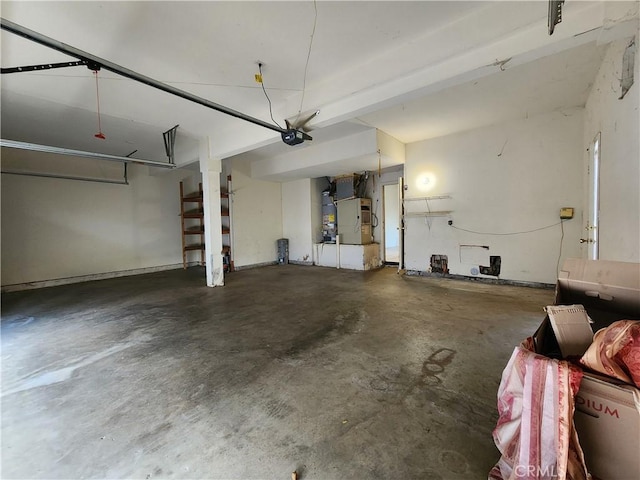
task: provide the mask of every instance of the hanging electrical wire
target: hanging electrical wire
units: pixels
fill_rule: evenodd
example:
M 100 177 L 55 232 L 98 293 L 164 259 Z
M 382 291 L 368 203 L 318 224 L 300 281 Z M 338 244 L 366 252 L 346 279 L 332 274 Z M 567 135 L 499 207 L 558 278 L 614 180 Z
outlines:
M 298 114 L 296 118 L 296 123 L 299 118 L 301 114 L 303 107 L 306 90 L 306 86 L 308 67 L 314 39 L 316 29 L 318 12 L 316 0 L 313 1 L 314 9 L 314 19 L 312 31 L 310 38 L 309 48 L 308 51 L 305 66 L 303 78 L 303 84 L 301 100 L 299 109 Z
M 379 220 L 376 214 L 377 210 L 377 199 L 376 202 L 376 212 L 373 212 L 372 215 L 372 228 L 376 228 L 379 224 Z
M 268 102 L 269 108 L 270 117 L 274 124 L 281 128 L 282 128 L 275 120 L 273 116 L 272 109 L 272 103 L 269 97 L 265 88 L 264 81 L 264 79 L 262 71 L 262 63 L 258 63 L 259 70 L 259 74 L 260 75 L 256 76 L 256 80 L 260 83 L 265 96 Z
M 464 231 L 470 233 L 482 235 L 499 236 L 503 236 L 516 235 L 530 233 L 554 227 L 560 224 L 561 222 L 556 223 L 542 227 L 530 230 L 524 231 L 501 233 L 481 232 L 470 230 L 465 229 L 451 225 L 451 227 L 457 230 Z
M 560 223 L 561 231 L 560 245 L 559 249 L 559 253 L 557 261 L 557 265 L 556 269 L 557 271 L 557 275 L 559 278 L 559 267 L 561 259 L 563 247 L 563 242 L 565 234 L 564 229 L 564 220 L 561 219 Z

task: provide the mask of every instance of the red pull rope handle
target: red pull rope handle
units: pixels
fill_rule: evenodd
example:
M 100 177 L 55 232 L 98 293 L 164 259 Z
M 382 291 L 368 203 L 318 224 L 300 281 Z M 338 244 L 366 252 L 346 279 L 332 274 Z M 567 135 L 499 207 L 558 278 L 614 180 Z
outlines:
M 96 138 L 103 139 L 103 140 L 107 137 L 102 133 L 101 128 L 100 104 L 99 94 L 98 79 L 98 72 L 99 71 L 95 70 L 93 72 L 95 76 L 96 88 L 97 109 L 98 125 L 98 133 L 94 135 Z

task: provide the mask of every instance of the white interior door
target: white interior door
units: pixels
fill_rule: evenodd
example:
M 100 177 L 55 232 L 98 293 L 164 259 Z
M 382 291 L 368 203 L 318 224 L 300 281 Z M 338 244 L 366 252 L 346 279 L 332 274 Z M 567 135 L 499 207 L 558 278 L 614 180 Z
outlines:
M 384 239 L 384 262 L 390 264 L 399 264 L 400 260 L 400 219 L 399 210 L 400 206 L 399 197 L 399 184 L 383 185 L 383 217 Z
M 401 272 L 405 268 L 404 261 L 404 181 L 403 177 L 399 177 L 398 182 L 398 201 L 399 209 L 398 207 L 399 237 L 399 257 L 398 272 Z
M 588 183 L 588 197 L 587 212 L 585 226 L 585 235 L 580 240 L 581 243 L 587 243 L 587 258 L 595 260 L 599 259 L 598 239 L 600 194 L 599 189 L 600 164 L 601 156 L 601 134 L 598 133 L 589 148 Z

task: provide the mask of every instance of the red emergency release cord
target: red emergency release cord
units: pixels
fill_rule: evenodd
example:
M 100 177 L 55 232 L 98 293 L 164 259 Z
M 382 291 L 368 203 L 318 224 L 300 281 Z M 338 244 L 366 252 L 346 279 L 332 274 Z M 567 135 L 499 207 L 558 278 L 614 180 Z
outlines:
M 98 125 L 98 131 L 99 132 L 94 135 L 95 137 L 103 140 L 107 138 L 105 136 L 102 132 L 101 129 L 100 106 L 99 94 L 98 81 L 98 72 L 99 71 L 95 70 L 93 72 L 95 76 L 96 86 L 97 109 Z

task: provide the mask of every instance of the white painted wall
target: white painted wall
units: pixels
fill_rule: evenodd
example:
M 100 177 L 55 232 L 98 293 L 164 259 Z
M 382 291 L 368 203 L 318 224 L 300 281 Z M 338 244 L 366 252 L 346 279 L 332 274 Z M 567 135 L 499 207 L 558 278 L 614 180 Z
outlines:
M 406 156 L 405 144 L 381 130 L 376 130 L 376 137 L 377 145 L 380 155 L 386 159 L 385 166 L 389 164 L 393 165 L 404 164 Z M 379 167 L 384 168 L 382 165 L 382 158 Z
M 313 244 L 322 241 L 322 191 L 328 187 L 328 181 L 324 178 L 315 178 L 313 179 L 303 179 L 282 183 L 283 238 L 289 238 L 289 258 L 291 262 L 307 264 L 313 264 Z
M 508 233 L 530 230 L 559 223 L 559 207 L 570 206 L 576 208 L 577 218 L 565 222 L 562 258 L 578 256 L 581 230 L 583 171 L 582 146 L 583 109 L 555 112 L 453 135 L 407 145 L 405 198 L 451 194 L 451 200 L 430 200 L 428 207 L 425 201 L 406 201 L 407 211 L 450 211 L 454 227 L 481 232 Z M 461 261 L 460 245 L 486 245 L 490 247 L 487 255 L 499 255 L 502 259 L 501 279 L 555 283 L 561 235 L 560 225 L 533 233 L 509 236 L 480 235 L 455 229 L 446 224 L 449 217 L 411 217 L 406 220 L 405 243 L 406 266 L 408 270 L 426 271 L 429 267 L 431 254 L 444 254 L 448 256 L 450 273 L 470 276 L 473 264 Z M 429 185 L 424 184 L 425 175 L 432 175 Z
M 312 234 L 313 229 L 312 225 L 311 210 L 311 179 L 302 179 L 293 181 L 282 183 L 282 212 L 283 238 L 289 239 L 289 261 L 299 263 L 312 263 L 312 245 L 313 241 Z
M 384 132 L 370 128 L 345 124 L 344 130 L 355 130 L 356 132 L 333 140 L 316 143 L 308 142 L 301 146 L 284 150 L 277 149 L 271 156 L 246 154 L 236 156 L 242 161 L 252 161 L 251 172 L 252 177 L 266 180 L 286 182 L 301 178 L 320 178 L 324 176 L 334 177 L 340 175 L 388 168 L 403 163 L 405 157 L 404 144 Z
M 601 132 L 600 207 L 599 250 L 601 259 L 634 262 L 640 262 L 640 115 L 639 111 L 640 57 L 636 53 L 635 66 L 635 82 L 624 98 L 620 100 L 620 83 L 622 58 L 624 50 L 629 43 L 629 38 L 613 42 L 609 47 L 587 101 L 585 112 L 583 146 L 585 167 L 588 163 L 589 154 L 586 150 L 598 132 Z M 636 38 L 636 44 L 640 36 L 640 30 Z M 585 171 L 585 191 L 586 187 L 586 169 Z
M 282 200 L 280 183 L 257 180 L 252 178 L 249 174 L 249 165 L 245 162 L 233 162 L 232 168 L 233 240 L 234 263 L 236 268 L 251 266 L 277 261 L 277 240 L 283 236 L 282 225 Z
M 149 167 L 129 165 L 129 186 L 68 180 L 7 175 L 2 175 L 2 211 L 1 224 L 2 246 L 2 287 L 12 285 L 172 265 L 182 264 L 180 226 L 179 181 L 184 177 L 192 178 L 197 172 L 180 170 L 157 175 L 149 175 Z

